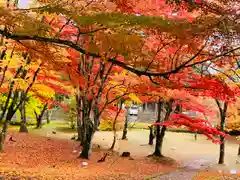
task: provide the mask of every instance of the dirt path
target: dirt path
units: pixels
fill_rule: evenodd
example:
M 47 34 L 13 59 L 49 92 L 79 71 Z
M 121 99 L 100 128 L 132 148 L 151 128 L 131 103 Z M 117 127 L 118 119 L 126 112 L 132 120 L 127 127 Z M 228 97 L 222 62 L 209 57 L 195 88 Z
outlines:
M 218 159 L 219 145 L 214 144 L 210 141 L 206 140 L 205 136 L 198 135 L 198 139 L 196 142 L 194 139 L 194 135 L 190 134 L 166 132 L 166 137 L 164 141 L 163 151 L 164 155 L 175 159 L 181 163 L 181 169 L 166 175 L 160 176 L 155 178 L 155 180 L 160 179 L 180 180 L 182 179 L 186 180 L 190 180 L 194 178 L 200 171 L 206 171 L 228 173 L 235 173 L 240 175 L 240 164 L 235 163 L 239 158 L 237 155 L 238 146 L 237 142 L 232 139 L 226 143 L 225 166 L 220 166 L 216 164 Z M 128 141 L 118 140 L 116 150 L 120 152 L 125 151 L 130 151 L 133 156 L 140 157 L 147 156 L 153 152 L 153 147 L 146 145 L 148 141 L 148 131 L 142 130 L 133 130 L 128 133 Z M 101 146 L 106 148 L 109 147 L 112 141 L 112 132 L 96 132 L 94 139 L 94 143 L 100 144 Z M 121 131 L 117 134 L 121 137 Z M 238 176 L 237 179 L 240 179 Z

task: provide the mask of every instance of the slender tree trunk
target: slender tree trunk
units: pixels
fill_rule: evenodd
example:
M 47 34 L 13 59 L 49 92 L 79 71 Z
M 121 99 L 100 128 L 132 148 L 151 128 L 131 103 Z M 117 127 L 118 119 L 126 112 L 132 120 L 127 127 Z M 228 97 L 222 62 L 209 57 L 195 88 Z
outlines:
M 116 143 L 116 139 L 117 137 L 116 131 L 114 131 L 114 135 L 112 144 L 109 150 L 113 151 Z
M 240 156 L 240 145 L 239 143 L 238 152 L 238 156 Z
M 20 127 L 19 132 L 23 132 L 28 133 L 28 131 L 26 121 L 26 108 L 25 104 L 26 106 L 25 102 L 27 101 L 23 100 L 25 101 L 21 104 L 20 108 L 21 118 L 21 123 Z M 22 93 L 21 97 L 23 97 L 23 93 L 25 92 L 20 92 Z
M 109 150 L 113 151 L 112 150 L 114 149 L 116 142 L 117 135 L 116 130 L 116 122 L 114 119 L 113 126 L 113 141 L 111 146 Z
M 94 105 L 94 112 L 93 110 L 94 116 L 94 125 L 96 130 L 98 130 L 98 126 L 100 125 L 99 114 L 98 102 L 97 101 Z
M 159 139 L 159 144 L 160 156 L 164 156 L 162 154 L 162 150 L 163 142 L 166 130 L 167 130 L 167 127 L 166 126 L 162 126 Z M 171 101 L 166 102 L 166 113 L 164 118 L 164 122 L 167 121 L 172 111 L 172 108 L 173 100 L 169 100 Z
M 81 141 L 82 144 L 83 134 L 83 129 L 82 124 L 83 124 L 81 120 L 82 118 L 83 120 L 83 110 L 80 109 L 84 108 L 82 106 L 82 102 L 80 96 L 76 95 L 76 112 L 77 110 L 76 114 L 77 130 L 77 132 L 78 136 L 77 141 Z
M 35 113 L 37 115 L 37 119 L 35 120 L 37 120 L 36 129 L 37 129 L 41 128 L 42 124 L 42 118 L 47 108 L 48 103 L 46 103 L 43 108 L 39 115 L 38 115 Z
M 195 133 L 194 136 L 195 142 L 197 139 L 197 133 Z
M 220 147 L 220 151 L 219 160 L 218 164 L 224 164 L 225 149 L 225 141 L 224 137 L 221 136 L 220 139 L 221 142 Z
M 115 146 L 117 137 L 116 128 L 117 117 L 118 117 L 122 109 L 122 106 L 124 101 L 120 100 L 120 105 L 119 109 L 116 114 L 113 124 L 113 131 L 114 135 L 112 144 L 109 150 L 113 150 Z
M 81 158 L 88 159 L 91 152 L 91 143 L 93 135 L 95 131 L 94 130 L 94 125 L 90 118 L 90 114 L 91 102 L 88 101 L 83 98 L 82 101 L 82 121 L 81 128 L 82 134 L 81 141 L 82 151 L 79 156 Z
M 166 126 L 162 126 L 159 139 L 159 146 L 160 156 L 164 156 L 162 154 L 162 150 L 163 142 L 166 130 L 167 129 Z
M 142 108 L 143 112 L 144 112 L 146 108 L 146 104 L 144 103 L 142 107 L 143 109 Z
M 124 127 L 123 131 L 122 140 L 127 140 L 127 136 L 128 122 L 128 116 L 129 108 L 127 108 L 127 110 L 125 118 Z
M 79 157 L 86 159 L 88 159 L 90 155 L 91 147 L 91 143 L 94 132 L 94 126 L 90 119 L 88 119 L 90 118 L 86 119 L 84 125 L 83 123 L 84 131 L 84 135 L 85 133 L 83 140 L 83 147 L 82 152 L 81 152 Z
M 47 124 L 51 123 L 50 122 L 51 117 L 52 113 L 52 110 L 48 110 L 47 108 L 46 112 Z
M 224 131 L 225 126 L 226 114 L 227 108 L 227 104 L 225 101 L 222 108 L 221 105 L 221 104 L 217 99 L 216 101 L 219 108 L 221 118 L 220 127 L 220 131 Z M 218 164 L 224 164 L 225 148 L 225 138 L 221 136 L 220 135 L 220 140 L 221 142 L 220 146 L 219 159 Z
M 8 121 L 12 121 L 11 120 L 13 117 L 17 109 L 14 109 L 14 107 L 17 103 L 18 97 L 18 91 L 15 91 L 13 96 L 12 101 L 10 105 L 7 109 L 7 113 L 6 118 Z
M 10 112 L 14 109 L 12 108 L 11 107 L 8 111 L 5 121 L 3 125 L 2 130 L 0 136 L 0 152 L 2 152 L 4 148 L 4 144 L 7 131 L 9 121 L 10 121 L 12 116 L 12 112 Z
M 87 114 L 88 110 L 86 106 L 87 105 L 82 104 L 82 108 L 83 108 L 81 111 L 81 122 L 79 121 L 81 124 L 81 126 L 79 126 L 78 133 L 79 133 L 79 137 L 78 138 L 82 139 L 80 140 L 81 142 L 80 146 L 84 146 L 84 144 L 87 134 L 87 120 L 85 120 L 90 118 L 91 117 Z
M 154 135 L 153 128 L 155 127 L 151 126 L 148 126 L 150 132 L 149 133 L 149 140 L 148 145 L 153 145 Z
M 7 131 L 9 121 L 8 120 L 4 120 L 6 121 L 4 122 L 0 136 L 0 152 L 3 152 L 4 148 L 4 144 Z
M 157 125 L 156 128 L 156 139 L 155 150 L 153 154 L 155 156 L 160 156 L 160 157 L 162 156 L 160 148 L 161 141 L 160 138 L 160 125 Z M 160 100 L 159 99 L 158 106 L 158 115 L 156 123 L 160 123 L 161 121 L 161 114 L 163 102 Z

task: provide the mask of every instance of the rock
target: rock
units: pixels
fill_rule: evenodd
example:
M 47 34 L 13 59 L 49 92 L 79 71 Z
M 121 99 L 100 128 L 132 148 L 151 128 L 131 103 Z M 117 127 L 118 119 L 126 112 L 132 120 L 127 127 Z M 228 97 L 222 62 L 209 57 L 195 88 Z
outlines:
M 236 160 L 236 164 L 240 164 L 240 156 L 238 156 Z
M 121 156 L 122 157 L 130 157 L 130 152 L 123 152 Z
M 82 162 L 82 167 L 84 167 L 88 166 L 88 163 L 86 162 Z
M 134 160 L 134 158 L 130 157 L 129 156 L 129 160 Z
M 232 174 L 237 174 L 237 170 L 233 169 L 231 169 L 230 172 Z

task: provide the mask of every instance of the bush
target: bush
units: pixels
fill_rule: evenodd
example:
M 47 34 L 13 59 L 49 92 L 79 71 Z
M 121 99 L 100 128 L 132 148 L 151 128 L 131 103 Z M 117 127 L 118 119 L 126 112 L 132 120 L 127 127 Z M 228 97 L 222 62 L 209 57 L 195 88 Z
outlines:
M 10 125 L 14 125 L 18 126 L 21 125 L 21 120 L 13 120 L 15 121 L 10 121 L 9 125 L 10 123 Z M 27 121 L 26 124 L 29 125 L 34 125 L 37 123 L 33 121 Z M 44 122 L 43 123 L 44 125 Z
M 235 136 L 240 135 L 240 122 L 228 122 L 225 127 L 225 131 L 229 134 L 234 136 L 235 134 Z
M 99 122 L 101 122 L 99 126 L 99 130 L 104 131 L 112 131 L 113 129 L 113 120 L 109 119 L 103 119 Z M 116 125 L 116 130 L 122 130 L 124 125 L 124 123 L 122 122 L 117 122 Z

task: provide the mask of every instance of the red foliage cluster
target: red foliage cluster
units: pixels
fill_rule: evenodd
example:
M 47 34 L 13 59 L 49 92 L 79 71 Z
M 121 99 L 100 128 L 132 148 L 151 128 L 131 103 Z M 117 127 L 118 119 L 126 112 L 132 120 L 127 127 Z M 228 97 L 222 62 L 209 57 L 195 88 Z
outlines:
M 179 127 L 184 126 L 193 132 L 197 132 L 202 133 L 210 139 L 215 143 L 221 143 L 219 139 L 216 138 L 216 136 L 223 136 L 223 137 L 227 136 L 226 134 L 220 131 L 219 131 L 215 128 L 206 120 L 194 118 L 190 118 L 189 116 L 182 114 L 172 114 L 168 120 L 169 121 L 159 123 L 155 123 L 153 124 L 154 126 L 158 125 L 162 125 L 170 127 Z

